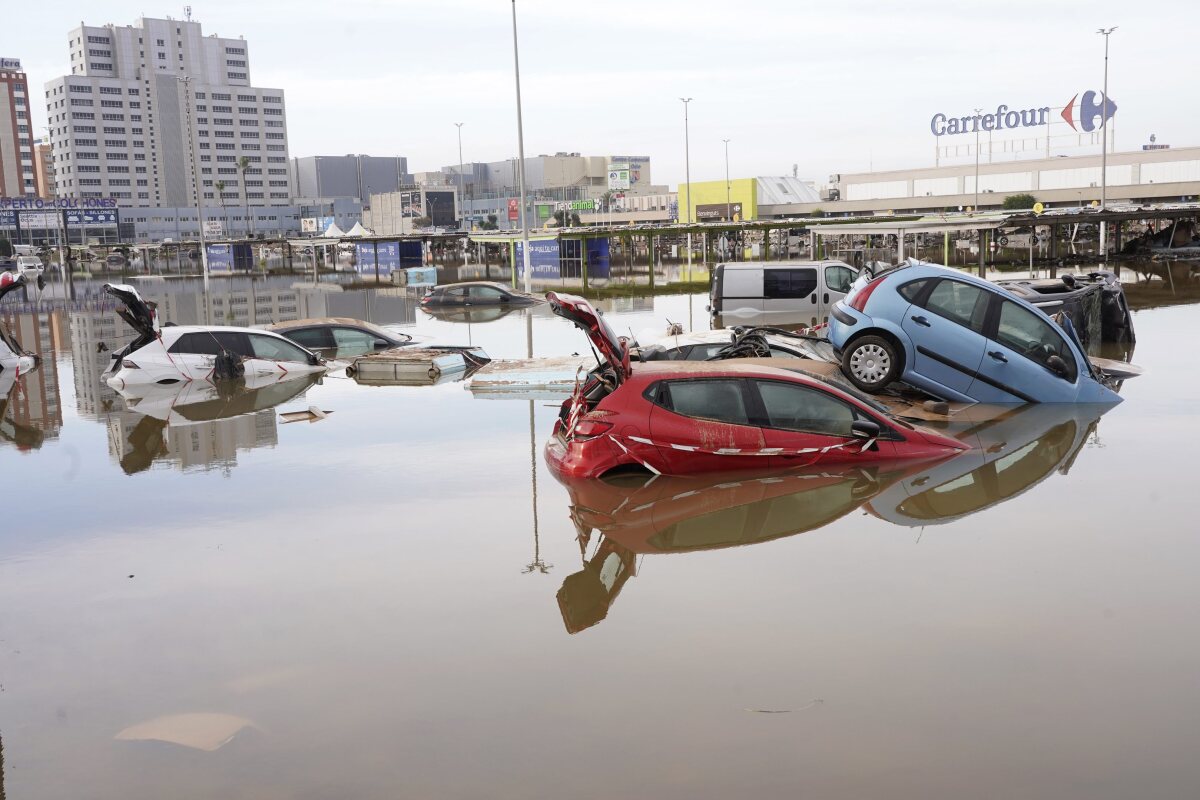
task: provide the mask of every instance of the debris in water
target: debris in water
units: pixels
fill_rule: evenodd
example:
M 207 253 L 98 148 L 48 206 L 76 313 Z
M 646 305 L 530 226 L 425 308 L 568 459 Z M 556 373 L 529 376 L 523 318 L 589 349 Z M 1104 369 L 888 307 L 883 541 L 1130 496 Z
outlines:
M 315 406 L 310 406 L 307 410 L 296 412 L 287 412 L 280 415 L 285 424 L 293 422 L 302 421 L 315 422 L 326 418 L 333 411 L 322 410 Z
M 792 713 L 798 711 L 802 711 L 823 704 L 823 699 L 814 699 L 814 700 L 800 707 L 792 709 L 765 709 L 745 708 L 744 710 L 751 713 L 768 714 L 779 714 Z
M 186 713 L 160 717 L 129 727 L 116 734 L 115 739 L 123 741 L 160 741 L 209 752 L 216 751 L 230 741 L 242 730 L 254 727 L 253 723 L 244 718 L 222 713 Z

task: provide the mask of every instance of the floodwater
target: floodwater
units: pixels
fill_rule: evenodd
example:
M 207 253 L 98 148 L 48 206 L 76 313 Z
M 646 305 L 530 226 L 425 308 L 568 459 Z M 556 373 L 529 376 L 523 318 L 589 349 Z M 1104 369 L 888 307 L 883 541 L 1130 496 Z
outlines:
M 59 311 L 3 312 L 20 340 L 47 360 L 10 392 L 0 422 L 0 473 L 6 493 L 0 526 L 0 798 L 510 798 L 945 797 L 1194 798 L 1200 785 L 1200 642 L 1195 635 L 1200 551 L 1190 447 L 1200 440 L 1200 376 L 1183 344 L 1195 339 L 1196 299 L 1159 291 L 1136 316 L 1136 360 L 1147 372 L 1123 387 L 1124 403 L 1110 410 L 1031 408 L 975 432 L 983 452 L 936 468 L 890 473 L 818 468 L 772 480 L 563 486 L 548 473 L 540 453 L 557 411 L 548 400 L 476 398 L 460 384 L 373 388 L 333 374 L 305 391 L 229 401 L 127 403 L 98 381 L 107 353 L 125 335 L 113 312 L 87 287 Z M 476 343 L 496 358 L 587 353 L 583 335 L 542 308 L 464 320 L 429 318 L 402 292 L 289 293 L 285 284 L 217 285 L 210 312 L 227 322 L 322 313 L 393 322 L 446 343 Z M 603 302 L 617 331 L 665 327 L 666 319 L 707 328 L 703 296 L 667 296 Z M 148 287 L 169 320 L 200 314 L 195 287 L 174 283 Z M 318 422 L 283 423 L 277 413 L 315 406 L 333 413 Z

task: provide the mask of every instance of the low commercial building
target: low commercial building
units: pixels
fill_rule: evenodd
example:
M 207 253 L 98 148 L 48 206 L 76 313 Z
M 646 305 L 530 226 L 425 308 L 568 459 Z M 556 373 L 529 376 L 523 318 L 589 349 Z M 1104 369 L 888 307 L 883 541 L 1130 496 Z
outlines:
M 975 163 L 946 166 L 835 175 L 816 201 L 760 204 L 759 215 L 764 218 L 806 217 L 818 210 L 827 215 L 846 216 L 881 213 L 920 213 L 964 210 L 976 207 Z M 978 164 L 978 208 L 983 211 L 1000 209 L 1006 197 L 1027 192 L 1049 207 L 1085 206 L 1100 199 L 1102 154 L 1089 155 L 1015 160 Z M 1191 202 L 1200 196 L 1200 146 L 1171 149 L 1152 149 L 1108 153 L 1106 203 L 1140 203 Z
M 408 165 L 406 156 L 393 156 L 346 155 L 342 156 L 311 156 L 294 158 L 291 163 L 293 184 L 297 196 L 305 198 L 356 198 L 363 204 L 367 203 L 372 193 L 392 192 L 412 183 L 412 177 L 407 174 Z
M 819 195 L 813 183 L 789 176 L 762 176 L 729 180 L 694 182 L 678 186 L 679 220 L 685 222 L 741 221 L 759 219 L 761 215 L 760 208 L 789 204 L 804 204 L 819 201 Z

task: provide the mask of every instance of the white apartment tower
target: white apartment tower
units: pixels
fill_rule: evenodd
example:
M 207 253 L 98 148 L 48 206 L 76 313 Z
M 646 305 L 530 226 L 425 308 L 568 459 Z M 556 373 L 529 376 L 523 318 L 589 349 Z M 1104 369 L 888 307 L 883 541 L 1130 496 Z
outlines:
M 291 195 L 284 90 L 252 87 L 247 41 L 203 35 L 199 21 L 141 18 L 132 25 L 80 26 L 69 33 L 71 73 L 45 84 L 53 153 L 54 175 L 58 197 L 115 198 L 120 206 L 184 207 L 197 205 L 197 190 L 206 206 L 222 204 L 214 185 L 223 180 L 226 205 L 288 206 Z M 249 162 L 244 175 L 238 165 L 242 156 Z

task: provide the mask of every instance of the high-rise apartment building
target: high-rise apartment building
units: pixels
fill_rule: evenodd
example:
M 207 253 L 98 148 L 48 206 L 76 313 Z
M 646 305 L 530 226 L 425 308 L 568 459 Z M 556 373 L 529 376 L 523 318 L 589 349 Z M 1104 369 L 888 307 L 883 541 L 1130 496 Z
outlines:
M 59 197 L 116 199 L 120 206 L 181 207 L 196 205 L 198 192 L 204 205 L 247 204 L 254 206 L 286 206 L 291 196 L 284 90 L 252 86 L 247 41 L 204 34 L 198 21 L 142 18 L 132 25 L 80 26 L 69 33 L 71 73 L 46 83 L 45 96 L 50 124 L 56 189 Z M 217 196 L 216 183 L 224 182 L 223 196 Z
M 35 192 L 38 197 L 48 199 L 53 198 L 55 193 L 54 172 L 51 144 L 47 138 L 35 140 L 34 151 Z
M 36 191 L 33 143 L 29 113 L 29 96 L 27 78 L 21 67 L 19 59 L 0 57 L 0 197 L 33 197 Z

